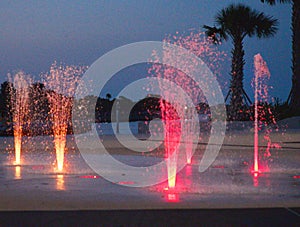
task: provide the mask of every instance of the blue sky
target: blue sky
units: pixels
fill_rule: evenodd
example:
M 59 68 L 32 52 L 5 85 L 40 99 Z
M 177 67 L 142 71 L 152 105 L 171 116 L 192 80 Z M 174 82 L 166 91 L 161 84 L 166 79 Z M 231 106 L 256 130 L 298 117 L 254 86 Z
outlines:
M 273 7 L 263 4 L 258 0 L 241 0 L 237 1 L 217 0 L 179 1 L 175 0 L 163 1 L 86 1 L 72 0 L 16 1 L 2 0 L 0 4 L 0 29 L 1 33 L 0 40 L 0 82 L 4 81 L 8 72 L 21 69 L 33 75 L 38 79 L 39 73 L 48 71 L 51 64 L 55 60 L 69 64 L 91 65 L 94 61 L 107 52 L 117 47 L 137 41 L 155 40 L 160 41 L 169 34 L 173 34 L 177 31 L 184 32 L 190 29 L 200 29 L 204 24 L 213 25 L 213 18 L 217 11 L 231 3 L 244 3 L 278 19 L 280 24 L 278 33 L 274 38 L 263 40 L 253 38 L 245 40 L 246 63 L 245 68 L 245 90 L 251 97 L 252 89 L 250 84 L 253 74 L 253 55 L 261 53 L 268 65 L 271 72 L 270 85 L 274 87 L 270 94 L 285 100 L 290 90 L 291 84 L 291 33 L 290 29 L 291 7 L 288 3 Z M 223 44 L 222 48 L 230 54 L 231 42 Z

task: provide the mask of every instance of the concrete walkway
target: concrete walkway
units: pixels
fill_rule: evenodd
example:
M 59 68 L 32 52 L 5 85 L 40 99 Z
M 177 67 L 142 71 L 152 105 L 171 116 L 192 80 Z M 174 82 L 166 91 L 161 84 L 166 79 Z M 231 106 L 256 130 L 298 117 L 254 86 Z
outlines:
M 264 222 L 273 224 L 296 223 L 299 219 L 300 191 L 300 133 L 296 131 L 291 131 L 284 134 L 273 134 L 273 141 L 280 143 L 282 148 L 270 148 L 271 157 L 262 157 L 264 171 L 255 178 L 251 172 L 253 153 L 252 137 L 248 134 L 239 132 L 228 133 L 218 157 L 210 167 L 203 173 L 198 172 L 198 168 L 206 143 L 205 138 L 200 142 L 190 165 L 185 166 L 178 174 L 176 187 L 172 190 L 167 190 L 167 182 L 147 187 L 134 187 L 135 181 L 128 181 L 124 174 L 124 181 L 111 182 L 96 174 L 86 163 L 77 149 L 72 136 L 68 136 L 65 169 L 64 173 L 57 173 L 54 169 L 55 156 L 51 137 L 41 137 L 27 138 L 22 156 L 23 162 L 21 166 L 13 166 L 12 138 L 6 137 L 0 138 L 1 147 L 0 164 L 0 226 L 17 226 L 21 219 L 29 225 L 34 225 L 33 219 L 41 226 L 51 226 L 61 223 L 71 226 L 77 222 L 79 227 L 85 222 L 90 226 L 96 226 L 98 222 L 105 226 L 151 226 L 184 226 L 177 223 L 185 223 L 185 226 L 194 226 L 205 223 L 230 223 L 247 226 L 256 226 Z M 111 138 L 107 137 L 107 146 L 110 146 L 111 155 L 120 161 L 133 164 L 139 161 L 144 165 L 152 164 L 164 158 L 159 155 L 146 155 L 127 152 Z M 261 143 L 262 153 L 267 148 Z M 115 170 L 110 173 L 116 172 L 122 175 L 121 170 Z

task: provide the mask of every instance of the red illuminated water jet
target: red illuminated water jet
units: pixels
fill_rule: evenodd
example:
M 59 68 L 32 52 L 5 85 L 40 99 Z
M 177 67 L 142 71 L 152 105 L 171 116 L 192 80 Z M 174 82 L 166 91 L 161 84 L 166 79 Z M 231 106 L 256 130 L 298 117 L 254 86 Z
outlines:
M 255 101 L 254 106 L 254 162 L 252 171 L 255 177 L 258 177 L 260 172 L 265 171 L 269 169 L 267 165 L 260 167 L 259 158 L 259 132 L 264 125 L 266 129 L 265 131 L 264 138 L 267 142 L 267 148 L 265 152 L 264 156 L 267 157 L 271 156 L 270 152 L 270 148 L 277 148 L 281 147 L 278 144 L 272 143 L 270 136 L 271 131 L 268 127 L 269 124 L 273 124 L 276 125 L 276 121 L 270 107 L 267 105 L 268 101 L 268 87 L 267 83 L 270 78 L 270 73 L 266 63 L 260 54 L 254 55 L 254 74 L 255 74 L 253 82 L 254 90 L 254 97 Z
M 184 169 L 177 175 L 176 182 L 176 187 L 171 188 L 171 187 L 164 185 L 160 185 L 156 190 L 163 193 L 165 198 L 166 202 L 171 203 L 175 203 L 180 202 L 180 194 L 188 192 L 193 191 L 192 185 L 193 181 L 193 166 L 191 165 L 186 165 Z
M 164 143 L 166 155 L 168 176 L 168 184 L 169 188 L 174 188 L 176 183 L 177 163 L 177 158 L 178 154 L 177 154 L 180 141 L 181 131 L 181 127 L 180 123 L 177 119 L 178 114 L 176 112 L 173 106 L 166 102 L 162 101 L 161 100 L 162 119 L 164 123 L 164 132 L 165 136 Z
M 164 146 L 167 159 L 168 185 L 169 189 L 175 187 L 178 161 L 178 157 L 179 149 L 184 149 L 186 156 L 185 164 L 190 164 L 192 163 L 194 132 L 200 129 L 195 127 L 196 125 L 191 116 L 195 108 L 198 103 L 207 103 L 206 99 L 196 82 L 187 75 L 193 75 L 197 62 L 186 60 L 183 63 L 179 52 L 174 56 L 169 48 L 168 44 L 173 44 L 188 50 L 195 55 L 201 58 L 214 73 L 218 76 L 221 66 L 220 62 L 226 57 L 225 53 L 217 50 L 216 46 L 208 39 L 204 33 L 197 31 L 192 31 L 188 34 L 179 34 L 177 31 L 175 35 L 170 35 L 163 40 L 165 44 L 162 58 L 167 61 L 172 61 L 176 65 L 180 65 L 183 72 L 175 68 L 166 65 L 156 64 L 156 58 L 161 58 L 154 53 L 153 67 L 148 71 L 155 76 L 172 82 L 176 85 L 166 85 L 163 83 L 159 84 L 162 95 L 166 100 L 161 101 L 162 120 L 164 123 Z M 179 94 L 177 85 L 186 93 L 184 95 Z M 172 106 L 166 103 L 171 99 Z M 186 100 L 188 95 L 190 100 Z
M 258 88 L 258 79 L 261 75 L 260 76 L 261 71 L 261 67 L 264 63 L 260 55 L 255 55 L 254 58 L 255 75 L 255 79 L 254 85 L 255 89 L 254 94 L 255 103 L 254 110 L 254 163 L 253 168 L 254 176 L 256 177 L 258 174 L 259 169 L 258 160 Z

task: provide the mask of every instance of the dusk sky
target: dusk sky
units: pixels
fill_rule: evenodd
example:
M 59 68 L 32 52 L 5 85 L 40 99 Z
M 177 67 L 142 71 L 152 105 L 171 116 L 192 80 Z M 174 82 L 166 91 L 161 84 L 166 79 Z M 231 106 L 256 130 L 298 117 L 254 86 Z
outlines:
M 203 0 L 179 1 L 175 0 L 163 1 L 96 1 L 70 0 L 18 1 L 2 0 L 0 4 L 0 29 L 1 33 L 0 40 L 0 73 L 1 77 L 0 82 L 4 81 L 8 72 L 21 69 L 30 74 L 34 75 L 37 80 L 40 72 L 47 72 L 54 60 L 68 64 L 90 65 L 105 53 L 120 46 L 134 42 L 143 41 L 160 41 L 169 34 L 173 34 L 177 31 L 186 33 L 190 29 L 201 29 L 204 24 L 213 25 L 213 18 L 219 10 L 231 3 L 245 3 L 253 8 L 273 16 L 279 20 L 279 30 L 274 38 L 259 40 L 255 38 L 245 38 L 245 57 L 246 61 L 244 86 L 247 93 L 252 96 L 252 89 L 250 83 L 253 76 L 253 55 L 260 53 L 268 65 L 271 72 L 270 84 L 273 88 L 270 95 L 286 100 L 290 90 L 291 84 L 291 4 L 279 4 L 272 7 L 257 0 L 241 0 L 237 1 L 217 0 Z M 223 43 L 222 47 L 230 56 L 231 42 Z

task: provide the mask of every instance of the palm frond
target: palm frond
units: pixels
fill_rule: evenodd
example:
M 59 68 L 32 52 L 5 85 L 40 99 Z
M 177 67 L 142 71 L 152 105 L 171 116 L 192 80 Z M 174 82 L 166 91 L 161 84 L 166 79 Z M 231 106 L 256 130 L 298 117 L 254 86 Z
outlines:
M 276 32 L 278 23 L 277 20 L 272 17 L 259 12 L 243 4 L 232 4 L 218 12 L 215 18 L 215 24 L 220 27 L 220 31 L 232 37 L 239 37 L 243 38 L 247 36 L 251 37 L 256 35 L 260 38 L 264 38 L 273 36 Z
M 213 27 L 205 25 L 202 27 L 205 29 L 205 33 L 208 37 L 212 39 L 212 41 L 216 44 L 220 42 L 221 40 L 226 39 L 227 39 L 227 37 L 225 33 L 223 32 L 221 28 Z
M 255 18 L 254 23 L 255 21 L 255 35 L 257 35 L 259 39 L 260 38 L 266 38 L 271 37 L 275 35 L 278 29 L 278 20 L 270 16 L 266 16 L 262 13 L 261 13 Z
M 275 2 L 284 3 L 290 3 L 293 1 L 291 0 L 276 0 L 278 1 L 274 0 L 261 0 L 262 3 L 266 3 L 265 2 L 271 5 L 275 5 L 277 3 Z

